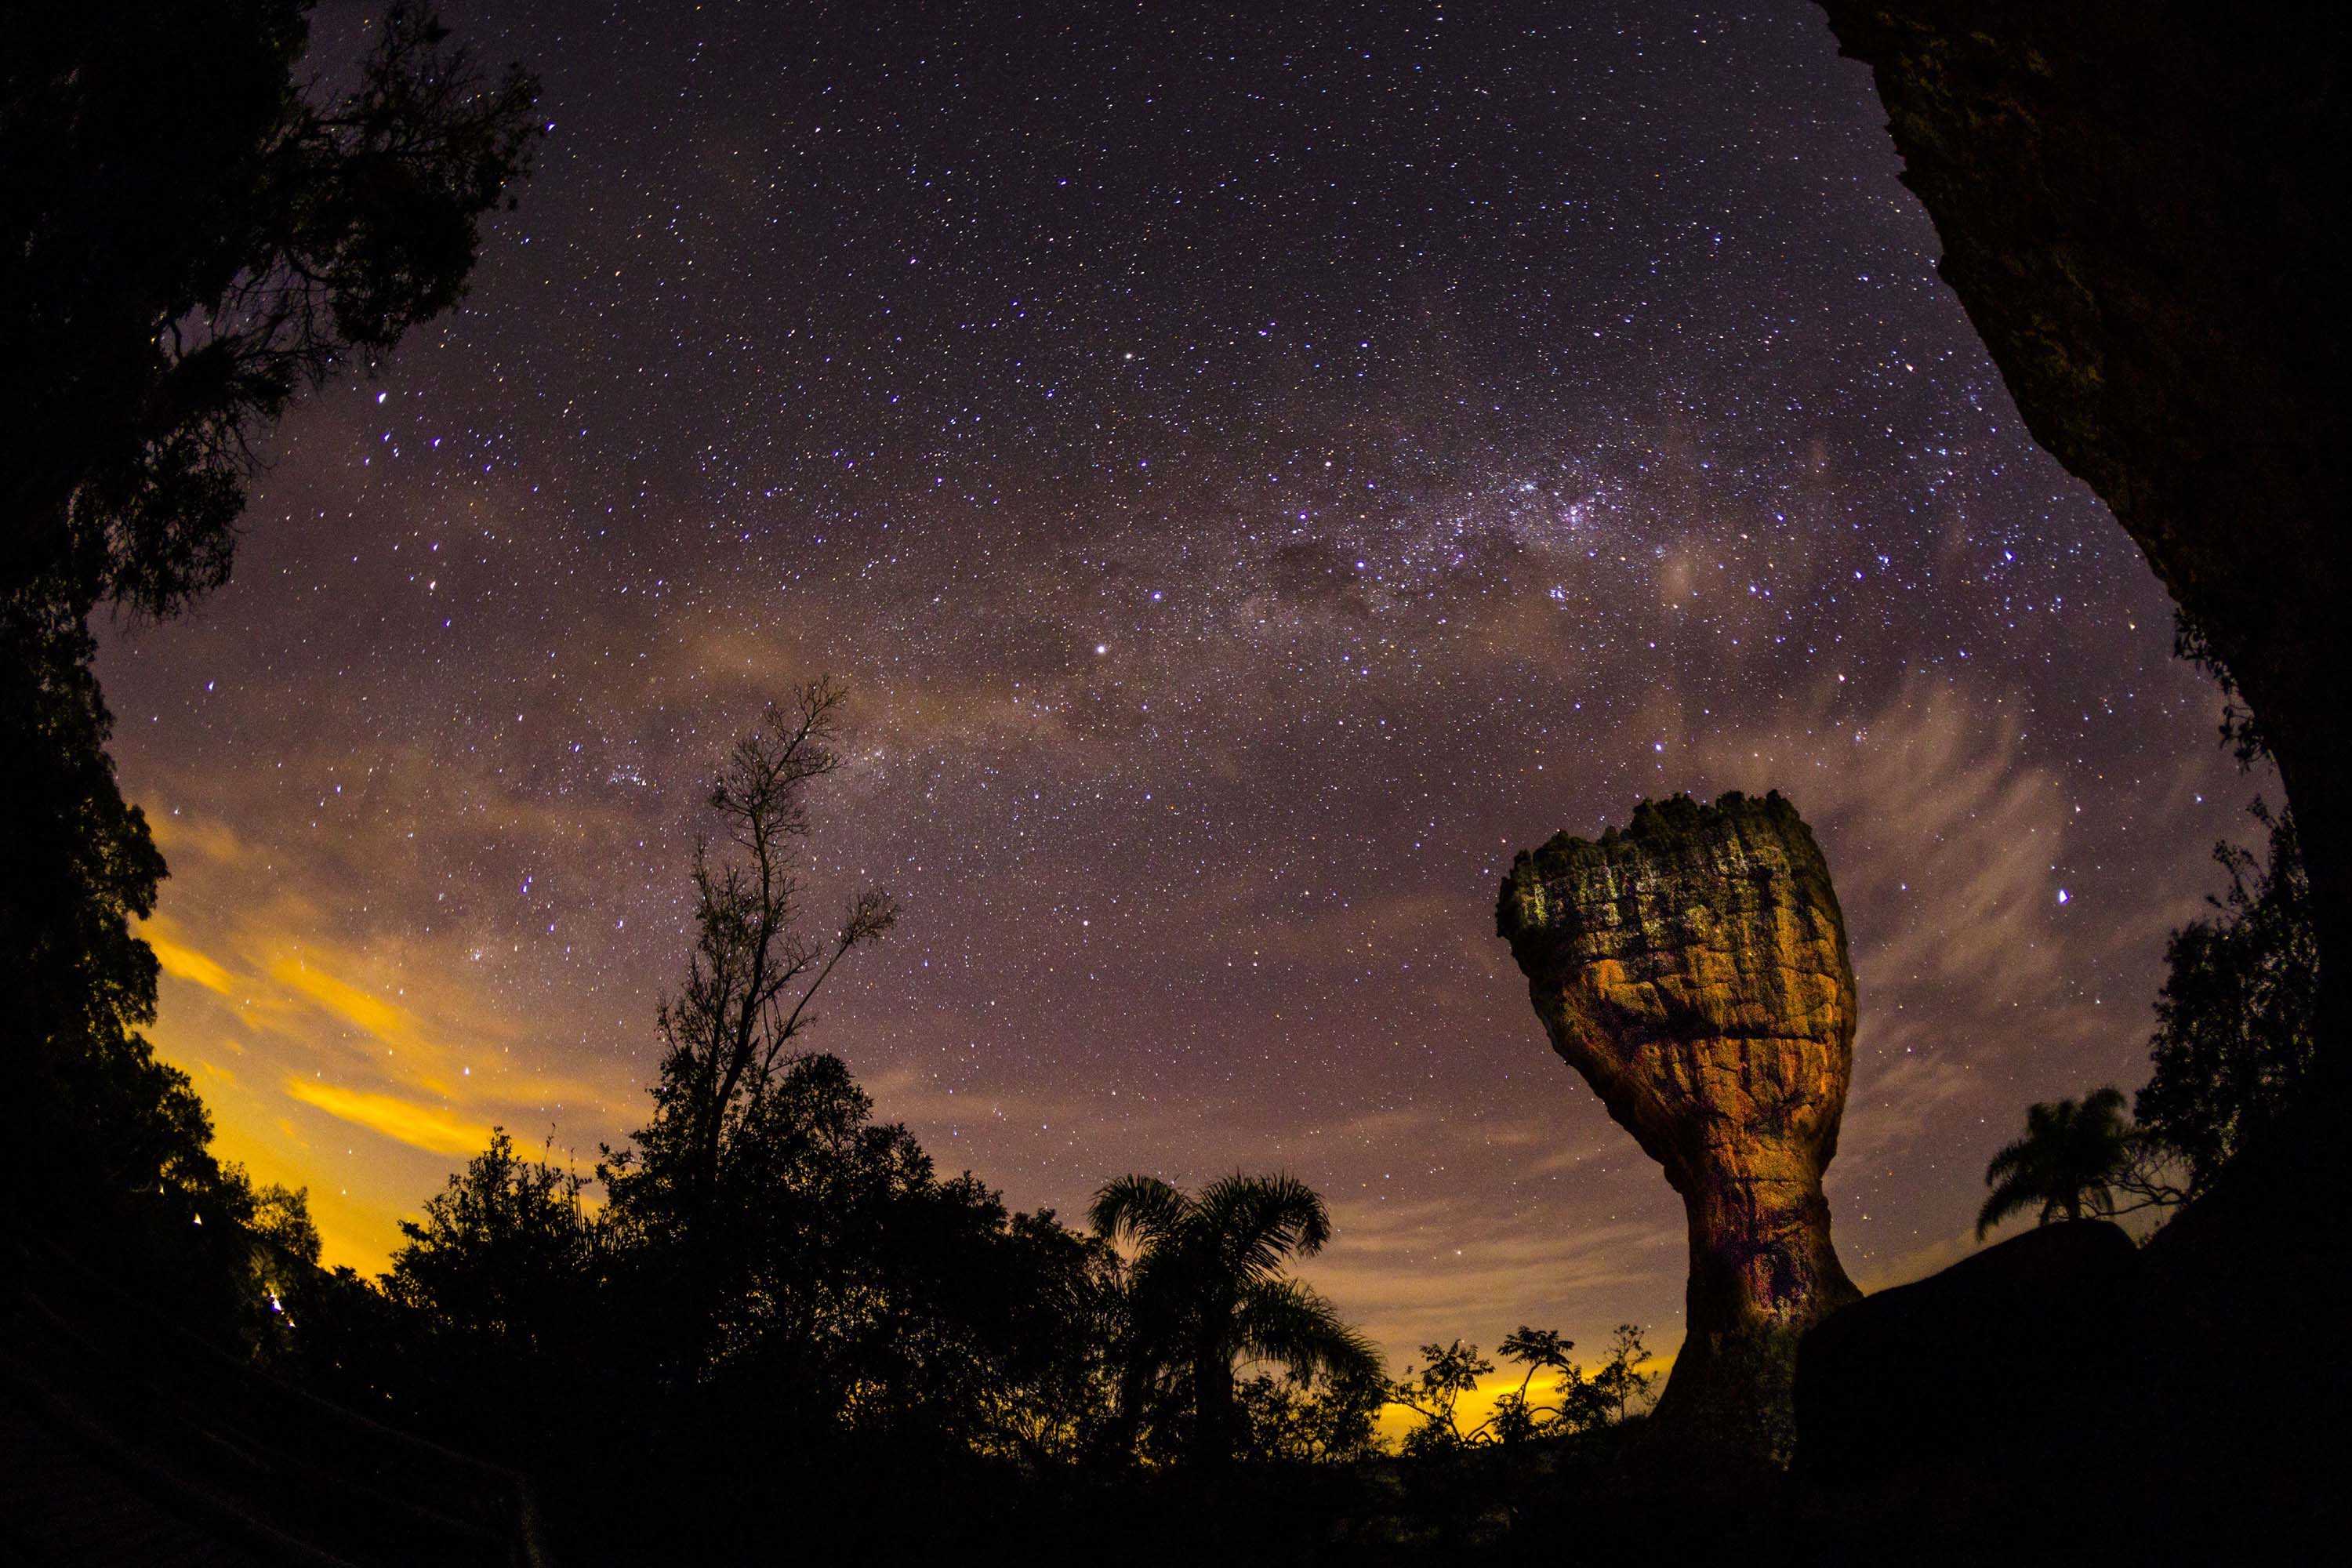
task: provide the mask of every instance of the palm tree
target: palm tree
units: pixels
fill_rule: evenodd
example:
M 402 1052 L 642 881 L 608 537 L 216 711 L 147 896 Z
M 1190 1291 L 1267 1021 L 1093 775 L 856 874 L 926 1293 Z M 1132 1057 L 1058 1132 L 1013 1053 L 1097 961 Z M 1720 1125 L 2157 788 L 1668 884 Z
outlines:
M 1114 1180 L 1097 1192 L 1088 1216 L 1098 1234 L 1138 1247 L 1129 1276 L 1130 1336 L 1120 1400 L 1119 1432 L 1129 1443 L 1139 1427 L 1154 1382 L 1164 1371 L 1188 1384 L 1192 1406 L 1192 1458 L 1213 1467 L 1231 1459 L 1237 1433 L 1234 1370 L 1237 1358 L 1269 1362 L 1302 1378 L 1319 1372 L 1336 1380 L 1382 1378 L 1379 1352 L 1315 1290 L 1280 1272 L 1286 1258 L 1315 1255 L 1330 1237 L 1330 1222 L 1322 1198 L 1296 1177 L 1235 1174 L 1214 1182 L 1196 1197 L 1154 1177 L 1129 1175 Z
M 2033 1104 L 2028 1111 L 2026 1135 L 2000 1149 L 1988 1164 L 1985 1179 L 1990 1190 L 1977 1220 L 1979 1239 L 2007 1216 L 2040 1204 L 2039 1223 L 2047 1224 L 2060 1212 L 2069 1219 L 2081 1219 L 2086 1212 L 2106 1215 L 2114 1211 L 2113 1185 L 2130 1171 L 2137 1134 L 2124 1115 L 2125 1096 L 2112 1086 L 2094 1092 L 2079 1102 L 2072 1100 Z

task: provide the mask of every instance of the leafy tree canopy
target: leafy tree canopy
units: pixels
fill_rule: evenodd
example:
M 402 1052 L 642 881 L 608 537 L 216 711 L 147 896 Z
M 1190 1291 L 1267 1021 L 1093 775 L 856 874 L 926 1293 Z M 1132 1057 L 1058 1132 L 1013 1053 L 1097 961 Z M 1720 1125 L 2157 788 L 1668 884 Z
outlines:
M 1303 1380 L 1319 1374 L 1350 1389 L 1381 1376 L 1379 1352 L 1322 1296 L 1281 1271 L 1287 1258 L 1316 1254 L 1331 1236 L 1328 1211 L 1320 1196 L 1293 1176 L 1236 1174 L 1191 1195 L 1155 1177 L 1128 1174 L 1107 1184 L 1096 1195 L 1089 1217 L 1101 1236 L 1138 1248 L 1129 1277 L 1129 1320 L 1124 1344 L 1119 1417 L 1124 1434 L 1184 1431 L 1184 1446 L 1196 1465 L 1223 1465 L 1244 1437 L 1234 1378 L 1236 1361 L 1266 1362 Z
M 209 1153 L 210 1121 L 184 1076 L 157 1060 L 139 1031 L 155 1017 L 157 963 L 131 923 L 151 914 L 165 868 L 142 811 L 123 800 L 106 748 L 112 722 L 93 673 L 89 614 L 101 605 L 166 616 L 226 579 L 257 447 L 295 398 L 351 358 L 376 356 L 460 296 L 478 250 L 478 221 L 524 173 L 535 130 L 529 78 L 477 71 L 427 7 L 398 3 L 369 24 L 366 55 L 340 90 L 302 76 L 311 0 L 93 0 L 19 9 L 0 58 L 0 360 L 18 384 L 0 445 L 0 748 L 10 759 L 14 817 L 0 843 L 0 987 L 11 999 L 5 1058 L 29 1104 L 39 1215 L 65 1237 L 108 1235 L 128 1250 L 184 1256 L 197 1215 L 246 1216 L 254 1194 Z M 247 1274 L 236 1249 L 217 1247 L 204 1267 L 214 1285 Z
M 2154 1072 L 2135 1100 L 2139 1125 L 2179 1154 L 2187 1166 L 2189 1194 L 2201 1194 L 2250 1139 L 2256 1139 L 2285 1110 L 2314 1061 L 2320 959 L 2309 891 L 2292 810 L 2273 814 L 2258 799 L 2250 810 L 2269 835 L 2265 858 L 2224 840 L 2213 851 L 2231 883 L 2211 914 L 2174 931 L 2167 947 L 2168 975 L 2157 1002 L 2158 1027 L 2150 1042 Z
M 31 387 L 7 425 L 6 533 L 0 536 L 0 594 L 43 593 L 78 614 L 104 599 L 165 615 L 226 578 L 256 444 L 295 398 L 355 355 L 371 359 L 460 298 L 479 250 L 478 221 L 528 168 L 536 85 L 516 67 L 495 78 L 478 71 L 427 6 L 395 3 L 368 26 L 372 42 L 347 89 L 331 92 L 302 72 L 313 0 L 246 0 L 196 6 L 163 0 L 91 0 L 28 9 L 12 21 L 0 93 L 0 359 Z

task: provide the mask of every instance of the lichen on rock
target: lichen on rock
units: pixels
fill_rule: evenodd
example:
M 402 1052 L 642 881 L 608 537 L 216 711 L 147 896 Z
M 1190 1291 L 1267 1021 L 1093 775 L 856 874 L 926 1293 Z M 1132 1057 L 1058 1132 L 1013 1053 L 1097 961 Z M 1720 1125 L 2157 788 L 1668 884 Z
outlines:
M 1792 1437 L 1790 1391 L 1797 1338 L 1820 1317 L 1859 1296 L 1834 1256 L 1822 1177 L 1833 1154 L 1851 1068 L 1856 997 L 1842 915 L 1822 852 L 1793 806 L 1775 792 L 1759 800 L 1732 792 L 1708 806 L 1684 795 L 1638 805 L 1629 825 L 1590 841 L 1562 834 L 1535 851 L 1519 853 L 1500 893 L 1497 932 L 1510 943 L 1556 1050 L 1589 1081 L 1614 1117 L 1662 1166 L 1686 1205 L 1690 1249 L 1685 1342 L 1656 1413 L 1660 1428 L 1786 1458 Z

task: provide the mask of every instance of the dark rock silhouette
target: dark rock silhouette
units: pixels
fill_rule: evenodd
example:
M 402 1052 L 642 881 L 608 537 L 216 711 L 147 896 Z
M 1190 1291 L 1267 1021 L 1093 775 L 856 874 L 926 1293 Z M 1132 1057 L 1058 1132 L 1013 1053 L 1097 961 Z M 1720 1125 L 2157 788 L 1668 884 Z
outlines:
M 2005 1561 L 2030 1541 L 2035 1560 L 2265 1561 L 2288 1555 L 2331 1526 L 2342 1444 L 2328 1435 L 2336 1406 L 2307 1400 L 2292 1412 L 2262 1394 L 2326 1363 L 2308 1339 L 2253 1333 L 2236 1310 L 2248 1279 L 2272 1277 L 2251 1260 L 2235 1282 L 2204 1267 L 2214 1255 L 2193 1245 L 2188 1270 L 2167 1229 L 2141 1247 L 2108 1221 L 2080 1219 L 2024 1231 L 1918 1282 L 1878 1292 L 1826 1318 L 1801 1339 L 1795 1382 L 1796 1479 L 1815 1516 L 1838 1521 L 1857 1561 L 1878 1561 L 1890 1531 L 1933 1540 L 1937 1562 Z M 2217 1292 L 2231 1307 L 2217 1321 L 2204 1307 Z M 2254 1232 L 2276 1246 L 2284 1227 Z M 2295 1366 L 2280 1373 L 2278 1346 Z
M 2335 807 L 2352 792 L 2352 728 L 2342 724 L 2341 672 L 2352 668 L 2352 552 L 2344 543 L 2347 429 L 2340 385 L 2344 322 L 2327 215 L 2337 206 L 2346 110 L 2341 83 L 2345 20 L 2326 10 L 2097 0 L 1822 0 L 1843 51 L 1871 66 L 1909 185 L 1933 217 L 1945 251 L 1938 267 L 1980 332 L 2035 439 L 2105 499 L 2251 703 L 2299 813 L 2323 952 L 2352 952 L 2352 820 Z M 2323 1001 L 2323 1042 L 2344 1034 L 2342 984 Z
M 2231 1516 L 2316 1519 L 2336 1485 L 2332 1449 L 2302 1435 L 2335 1426 L 2352 1390 L 2352 1359 L 2341 1332 L 2341 1264 L 2331 1229 L 2309 1220 L 2310 1194 L 2341 1184 L 2340 1122 L 2352 1062 L 2343 1045 L 2352 1019 L 2352 733 L 2341 721 L 2343 672 L 2352 668 L 2352 551 L 2345 546 L 2343 313 L 2332 233 L 2345 142 L 2344 16 L 2323 8 L 1991 0 L 1821 0 L 1844 52 L 1870 66 L 1909 185 L 1932 216 L 1946 252 L 1938 266 L 1981 333 L 2034 437 L 2104 498 L 2250 705 L 2296 809 L 2322 959 L 2315 1062 L 2308 1091 L 2148 1246 L 2148 1292 L 2184 1316 L 2193 1343 L 2295 1345 L 2294 1374 L 2261 1377 L 2232 1356 L 2177 1356 L 2156 1429 L 2119 1417 L 2112 1438 L 2159 1458 L 2153 1502 L 2169 1519 L 2200 1496 Z
M 2133 1453 L 2104 1444 L 2118 1392 L 2130 1386 L 2128 1321 L 2144 1269 L 2138 1251 L 2122 1229 L 2103 1220 L 2076 1220 L 2038 1227 L 1992 1246 L 1924 1280 L 1880 1292 L 1829 1316 L 1802 1337 L 1795 1390 L 1801 1470 L 1822 1485 L 1970 1494 L 2045 1478 L 2076 1492 L 2091 1483 L 2082 1466 L 2108 1447 L 2110 1464 L 2129 1462 Z
M 1709 807 L 1684 796 L 1638 806 L 1629 826 L 1591 842 L 1564 835 L 1517 858 L 1500 895 L 1497 927 L 1529 981 L 1531 999 L 1559 1053 L 1581 1074 L 1683 1195 L 1690 1226 L 1685 1341 L 1655 1415 L 1660 1429 L 1784 1457 L 1790 1444 L 1790 1390 L 1798 1336 L 1825 1313 L 1858 1297 L 1833 1252 L 1822 1176 L 1833 1153 L 1851 1068 L 1856 997 L 1840 910 L 1822 853 L 1794 808 L 1776 793 L 1759 801 L 1731 793 Z

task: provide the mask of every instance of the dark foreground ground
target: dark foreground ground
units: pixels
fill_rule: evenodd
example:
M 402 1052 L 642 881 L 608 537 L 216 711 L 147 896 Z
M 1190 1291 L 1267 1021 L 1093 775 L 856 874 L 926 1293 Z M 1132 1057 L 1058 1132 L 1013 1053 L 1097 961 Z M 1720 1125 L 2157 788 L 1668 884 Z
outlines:
M 2326 1248 L 2254 1186 L 2227 1226 L 2207 1219 L 2143 1249 L 2098 1222 L 2043 1227 L 1832 1318 L 1809 1340 L 1798 1383 L 1799 1462 L 1790 1470 L 1664 1436 L 1641 1419 L 1574 1439 L 1340 1466 L 1243 1467 L 1209 1478 L 1175 1471 L 1026 1475 L 945 1455 L 840 1443 L 746 1442 L 733 1464 L 705 1447 L 672 1470 L 616 1434 L 585 1432 L 535 1483 L 344 1412 L 200 1342 L 50 1253 L 23 1253 L 0 1325 L 0 1563 L 105 1564 L 565 1564 L 781 1562 L 820 1556 L 883 1563 L 1004 1555 L 1042 1562 L 1349 1563 L 1599 1560 L 1772 1563 L 2304 1561 L 2341 1526 L 2340 1342 L 2312 1340 Z

